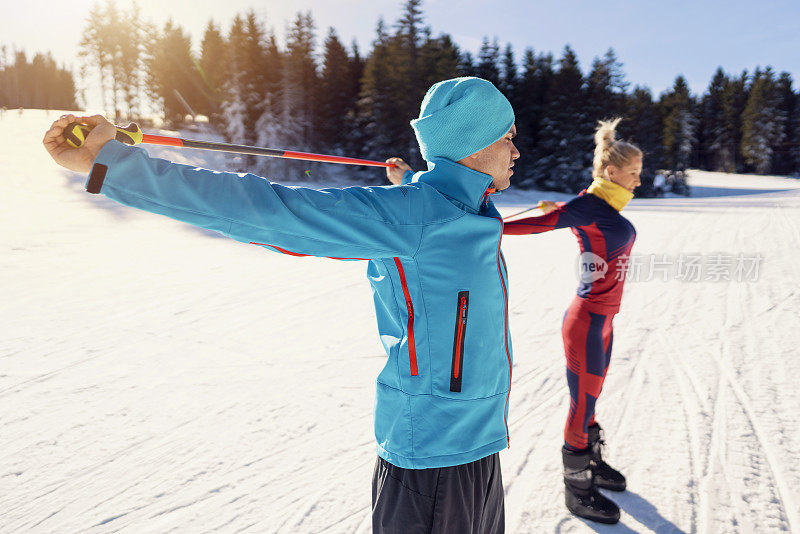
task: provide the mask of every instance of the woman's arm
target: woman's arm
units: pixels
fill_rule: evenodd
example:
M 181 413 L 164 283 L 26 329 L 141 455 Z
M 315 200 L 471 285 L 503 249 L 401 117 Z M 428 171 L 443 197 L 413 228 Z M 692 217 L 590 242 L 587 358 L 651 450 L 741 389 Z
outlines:
M 540 208 L 546 213 L 540 216 L 528 217 L 512 221 L 504 222 L 503 233 L 507 235 L 519 235 L 536 234 L 562 228 L 580 226 L 591 224 L 593 219 L 584 207 L 584 201 L 578 196 L 566 203 L 546 201 L 540 202 Z

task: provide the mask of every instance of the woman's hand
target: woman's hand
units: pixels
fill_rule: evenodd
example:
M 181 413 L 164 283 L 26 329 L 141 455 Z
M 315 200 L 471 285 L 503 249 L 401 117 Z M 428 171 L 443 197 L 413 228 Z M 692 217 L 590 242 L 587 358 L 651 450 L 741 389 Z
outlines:
M 539 201 L 538 205 L 537 207 L 546 214 L 547 214 L 553 211 L 557 208 L 557 204 L 552 201 Z
M 413 172 L 413 169 L 399 157 L 393 157 L 386 160 L 386 163 L 393 163 L 396 167 L 387 167 L 386 170 L 388 180 L 394 185 L 401 185 L 403 176 L 409 170 Z
M 100 115 L 88 117 L 77 117 L 70 114 L 64 115 L 54 122 L 44 136 L 43 145 L 55 162 L 64 167 L 73 171 L 84 173 L 89 172 L 97 155 L 105 144 L 116 137 L 116 129 L 113 124 Z M 75 148 L 68 144 L 63 134 L 64 129 L 73 122 L 77 122 L 88 125 L 91 130 L 81 147 Z

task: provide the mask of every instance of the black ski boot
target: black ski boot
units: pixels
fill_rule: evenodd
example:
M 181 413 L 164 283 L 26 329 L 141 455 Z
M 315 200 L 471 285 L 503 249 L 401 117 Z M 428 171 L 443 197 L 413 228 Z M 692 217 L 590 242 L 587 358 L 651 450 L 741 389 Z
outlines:
M 575 515 L 590 520 L 613 525 L 619 521 L 620 513 L 618 506 L 600 493 L 594 483 L 590 465 L 592 454 L 592 449 L 588 448 L 582 451 L 574 452 L 564 447 L 562 451 L 564 470 L 565 496 L 565 504 L 569 511 Z
M 626 479 L 621 473 L 610 466 L 602 459 L 602 449 L 604 445 L 604 434 L 599 424 L 596 423 L 588 427 L 588 443 L 592 453 L 591 458 L 591 469 L 595 485 L 601 488 L 620 492 L 626 490 Z

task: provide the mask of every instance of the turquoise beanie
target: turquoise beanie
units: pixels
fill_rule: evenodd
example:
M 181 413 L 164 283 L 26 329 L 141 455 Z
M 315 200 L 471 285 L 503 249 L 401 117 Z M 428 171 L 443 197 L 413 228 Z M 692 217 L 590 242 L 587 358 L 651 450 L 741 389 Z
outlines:
M 461 77 L 438 82 L 428 90 L 422 102 L 419 117 L 410 123 L 415 132 L 420 148 L 422 157 L 428 162 L 437 157 L 441 157 L 454 161 L 458 161 L 496 142 L 509 132 L 515 121 L 513 109 L 506 97 L 489 81 L 474 77 Z

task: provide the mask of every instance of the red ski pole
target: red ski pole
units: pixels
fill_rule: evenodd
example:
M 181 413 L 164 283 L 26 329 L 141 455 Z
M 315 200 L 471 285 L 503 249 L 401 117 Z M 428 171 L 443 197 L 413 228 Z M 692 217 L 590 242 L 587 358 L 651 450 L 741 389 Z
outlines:
M 395 167 L 396 165 L 388 163 L 354 158 L 292 151 L 244 145 L 203 141 L 156 135 L 144 134 L 136 123 L 132 123 L 125 127 L 117 126 L 117 140 L 129 145 L 148 144 L 224 152 L 239 154 L 275 157 L 311 161 L 381 167 Z M 69 144 L 75 148 L 80 147 L 91 130 L 88 126 L 77 123 L 72 123 L 66 127 L 63 134 Z

